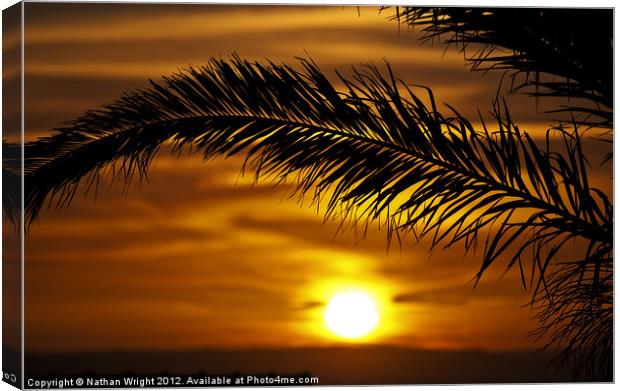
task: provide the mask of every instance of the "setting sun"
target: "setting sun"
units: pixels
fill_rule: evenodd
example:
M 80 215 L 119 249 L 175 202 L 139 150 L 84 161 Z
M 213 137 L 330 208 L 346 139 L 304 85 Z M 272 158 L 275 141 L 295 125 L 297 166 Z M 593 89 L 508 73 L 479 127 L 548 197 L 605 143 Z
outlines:
M 367 294 L 360 292 L 351 292 L 335 295 L 329 302 L 324 316 L 326 326 L 335 334 L 341 337 L 348 338 L 360 338 L 366 336 L 376 327 L 379 320 L 379 315 L 376 304 L 373 298 Z

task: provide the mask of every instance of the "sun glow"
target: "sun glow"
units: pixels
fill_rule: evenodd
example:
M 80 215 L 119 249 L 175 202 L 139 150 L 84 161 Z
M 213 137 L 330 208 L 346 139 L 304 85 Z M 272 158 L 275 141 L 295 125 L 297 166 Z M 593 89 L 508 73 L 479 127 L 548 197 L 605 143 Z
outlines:
M 327 328 L 335 334 L 341 337 L 351 339 L 361 338 L 367 335 L 374 330 L 379 321 L 379 314 L 375 300 L 368 294 L 361 292 L 348 292 L 335 295 L 331 299 L 328 304 L 324 314 L 324 318 Z

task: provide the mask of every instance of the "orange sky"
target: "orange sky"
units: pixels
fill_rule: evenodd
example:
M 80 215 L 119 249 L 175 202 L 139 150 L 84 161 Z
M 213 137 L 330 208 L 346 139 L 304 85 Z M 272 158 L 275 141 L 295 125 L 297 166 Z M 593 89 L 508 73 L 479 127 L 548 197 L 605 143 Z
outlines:
M 385 233 L 372 226 L 364 240 L 357 240 L 354 230 L 337 234 L 338 221 L 321 225 L 323 215 L 289 197 L 290 189 L 265 183 L 252 185 L 252 177 L 239 177 L 242 158 L 220 159 L 205 164 L 194 156 L 173 157 L 163 152 L 153 166 L 149 183 L 124 195 L 120 187 L 101 188 L 96 197 L 78 197 L 69 210 L 45 212 L 31 229 L 26 244 L 26 351 L 77 351 L 86 350 L 320 346 L 345 343 L 330 335 L 321 324 L 325 303 L 334 292 L 350 286 L 363 288 L 377 297 L 383 317 L 377 330 L 364 343 L 430 348 L 529 349 L 539 346 L 525 336 L 537 324 L 529 319 L 528 294 L 523 292 L 516 272 L 503 275 L 503 264 L 491 269 L 474 292 L 472 282 L 480 257 L 464 256 L 461 248 L 428 253 L 428 243 L 406 240 L 402 253 L 396 245 L 386 254 Z M 406 82 L 431 86 L 439 101 L 449 102 L 469 117 L 488 110 L 500 76 L 469 72 L 459 52 L 419 44 L 414 33 L 401 29 L 375 8 L 362 8 L 360 17 L 354 7 L 239 7 L 94 4 L 26 4 L 26 8 L 26 138 L 32 139 L 97 105 L 111 101 L 124 91 L 145 86 L 148 78 L 157 78 L 190 64 L 199 65 L 212 56 L 226 56 L 234 51 L 243 57 L 293 63 L 307 52 L 330 75 L 335 68 L 347 73 L 351 65 L 389 60 L 396 74 Z M 514 116 L 522 127 L 539 131 L 549 122 L 526 96 L 510 97 Z M 599 172 L 598 182 L 610 186 L 609 173 Z

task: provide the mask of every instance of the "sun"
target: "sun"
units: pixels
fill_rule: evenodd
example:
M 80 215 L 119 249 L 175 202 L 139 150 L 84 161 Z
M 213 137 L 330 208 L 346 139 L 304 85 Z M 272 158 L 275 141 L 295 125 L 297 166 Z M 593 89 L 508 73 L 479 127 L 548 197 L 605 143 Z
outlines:
M 335 295 L 330 300 L 325 311 L 324 317 L 325 323 L 328 329 L 338 336 L 349 339 L 361 338 L 367 335 L 374 330 L 379 321 L 379 315 L 375 300 L 369 295 L 362 292 L 349 292 Z

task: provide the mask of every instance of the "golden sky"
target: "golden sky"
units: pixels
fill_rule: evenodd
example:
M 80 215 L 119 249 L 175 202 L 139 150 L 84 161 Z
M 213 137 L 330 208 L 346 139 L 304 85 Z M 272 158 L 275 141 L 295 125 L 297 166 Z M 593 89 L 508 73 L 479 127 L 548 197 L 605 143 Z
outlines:
M 97 196 L 77 197 L 70 209 L 45 212 L 31 229 L 26 244 L 26 351 L 57 351 L 324 346 L 347 344 L 324 329 L 322 316 L 327 301 L 336 292 L 355 286 L 375 296 L 382 316 L 378 327 L 369 337 L 357 343 L 436 349 L 522 350 L 539 346 L 525 335 L 537 325 L 529 319 L 528 296 L 520 285 L 518 273 L 503 274 L 505 265 L 497 265 L 488 272 L 474 291 L 472 281 L 479 264 L 479 255 L 463 255 L 463 248 L 428 251 L 428 243 L 406 240 L 401 251 L 396 244 L 387 252 L 385 233 L 373 225 L 364 239 L 352 229 L 338 234 L 338 221 L 322 224 L 322 214 L 289 196 L 292 189 L 240 176 L 241 157 L 203 162 L 197 157 L 185 155 L 178 158 L 162 152 L 155 162 L 148 183 L 123 194 L 121 186 L 101 187 Z M 284 7 L 179 5 L 59 4 L 26 3 L 25 138 L 32 139 L 91 108 L 114 99 L 124 91 L 146 86 L 148 81 L 190 65 L 201 65 L 210 57 L 225 57 L 234 52 L 249 59 L 296 63 L 295 56 L 312 57 L 326 73 L 350 73 L 351 65 L 389 60 L 397 76 L 410 83 L 431 86 L 439 102 L 448 102 L 473 119 L 477 109 L 487 112 L 501 75 L 470 72 L 457 51 L 418 43 L 416 34 L 398 26 L 375 8 L 329 7 Z M 514 116 L 522 127 L 540 132 L 549 121 L 526 96 L 510 97 Z M 608 173 L 602 171 L 597 180 L 603 184 L 610 182 Z

